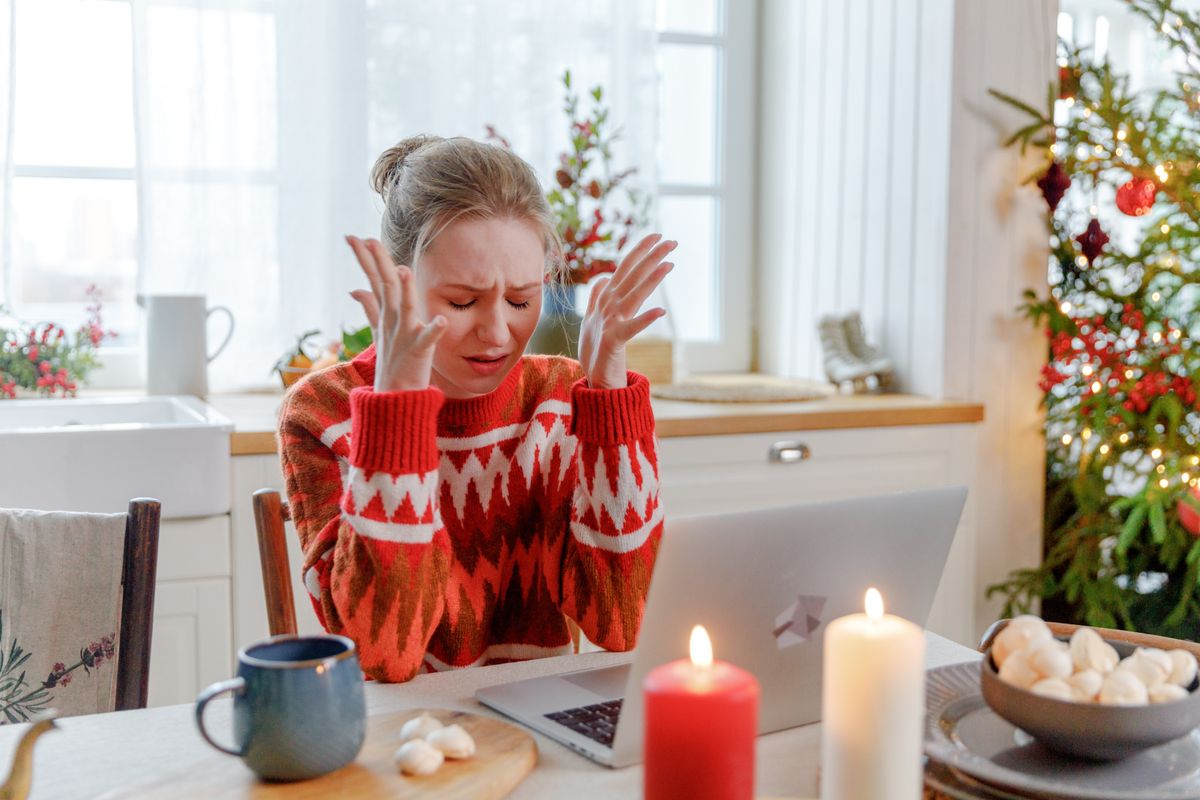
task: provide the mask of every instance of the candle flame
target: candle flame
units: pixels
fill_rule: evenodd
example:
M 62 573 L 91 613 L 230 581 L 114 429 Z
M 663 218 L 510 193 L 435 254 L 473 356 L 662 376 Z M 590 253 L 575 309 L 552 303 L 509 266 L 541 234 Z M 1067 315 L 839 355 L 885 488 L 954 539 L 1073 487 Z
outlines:
M 865 607 L 866 613 L 869 619 L 876 622 L 882 619 L 884 611 L 883 599 L 880 592 L 876 588 L 872 587 L 867 590 L 865 597 Z
M 706 630 L 702 625 L 695 625 L 691 633 L 690 642 L 690 657 L 694 666 L 703 669 L 711 668 L 713 660 L 712 645 Z

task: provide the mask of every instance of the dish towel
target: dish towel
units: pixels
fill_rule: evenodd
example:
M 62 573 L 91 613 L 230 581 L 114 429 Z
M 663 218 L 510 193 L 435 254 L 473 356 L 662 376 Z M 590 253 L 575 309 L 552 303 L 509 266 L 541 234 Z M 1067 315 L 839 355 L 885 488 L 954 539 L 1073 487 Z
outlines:
M 112 711 L 115 707 L 117 634 L 119 629 L 124 541 L 127 515 L 50 512 L 0 508 L 0 724 L 21 722 L 49 707 L 67 715 Z

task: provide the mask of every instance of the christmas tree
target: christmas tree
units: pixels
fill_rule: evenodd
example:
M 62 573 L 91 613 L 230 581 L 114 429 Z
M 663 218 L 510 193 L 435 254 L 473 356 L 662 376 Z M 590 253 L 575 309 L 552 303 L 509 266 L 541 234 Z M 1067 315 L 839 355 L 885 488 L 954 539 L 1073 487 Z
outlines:
M 1168 45 L 1179 67 L 1168 88 L 1134 92 L 1127 77 L 1085 50 L 1060 41 L 1058 82 L 1051 86 L 1045 112 L 996 90 L 994 96 L 1028 114 L 1028 124 L 1015 132 L 1007 144 L 1045 149 L 1045 168 L 1032 177 L 1046 201 L 1051 251 L 1048 295 L 1027 291 L 1024 311 L 1049 337 L 1048 359 L 1042 370 L 1047 446 L 1046 540 L 1042 565 L 1014 572 L 987 592 L 1006 598 L 1005 615 L 1026 610 L 1041 599 L 1044 615 L 1087 624 L 1195 638 L 1200 634 L 1200 358 L 1195 346 L 1200 325 L 1200 18 L 1166 0 L 1130 0 L 1128 5 Z

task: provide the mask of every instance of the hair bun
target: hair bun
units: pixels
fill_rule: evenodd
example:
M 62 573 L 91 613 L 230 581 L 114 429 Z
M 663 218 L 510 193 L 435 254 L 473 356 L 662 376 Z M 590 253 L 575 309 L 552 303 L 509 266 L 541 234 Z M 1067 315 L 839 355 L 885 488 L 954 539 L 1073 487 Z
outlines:
M 441 141 L 441 137 L 422 134 L 404 139 L 381 154 L 375 162 L 370 175 L 370 184 L 374 190 L 386 199 L 390 190 L 407 158 L 414 152 L 427 144 Z

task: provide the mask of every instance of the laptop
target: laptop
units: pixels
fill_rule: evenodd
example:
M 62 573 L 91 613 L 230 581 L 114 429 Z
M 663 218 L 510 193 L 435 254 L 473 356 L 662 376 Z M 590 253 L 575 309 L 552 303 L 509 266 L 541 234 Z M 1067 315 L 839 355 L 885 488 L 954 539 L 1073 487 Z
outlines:
M 760 682 L 759 734 L 814 722 L 820 718 L 823 632 L 829 619 L 863 610 L 864 593 L 873 585 L 882 592 L 888 612 L 925 625 L 966 498 L 965 486 L 743 512 L 673 519 L 666 523 L 644 612 L 638 644 L 627 664 L 531 679 L 484 688 L 475 695 L 480 702 L 608 767 L 622 767 L 638 763 L 643 755 L 642 680 L 653 667 L 687 655 L 689 635 L 695 623 L 706 626 L 716 656 L 750 671 Z

